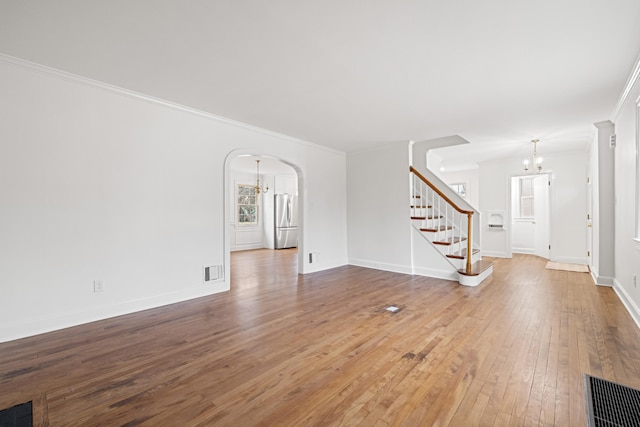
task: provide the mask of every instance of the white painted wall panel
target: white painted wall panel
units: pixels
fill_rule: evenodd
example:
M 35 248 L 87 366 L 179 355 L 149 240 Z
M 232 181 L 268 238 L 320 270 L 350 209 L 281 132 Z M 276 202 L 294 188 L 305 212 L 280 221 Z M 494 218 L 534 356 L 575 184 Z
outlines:
M 296 164 L 303 177 L 307 196 L 304 200 L 304 239 L 308 246 L 327 255 L 311 267 L 301 261 L 299 271 L 315 271 L 346 263 L 346 159 L 345 154 L 243 125 L 147 100 L 75 77 L 12 61 L 0 61 L 0 113 L 3 123 L 0 127 L 0 294 L 0 341 L 8 340 L 230 289 L 225 219 L 225 181 L 230 178 L 224 161 L 231 152 L 266 154 Z M 206 285 L 202 284 L 202 265 L 226 265 L 225 280 Z M 105 292 L 93 293 L 93 279 L 104 279 Z
M 411 236 L 410 213 L 408 144 L 399 143 L 374 150 L 354 153 L 350 153 L 347 158 L 348 172 L 348 221 L 349 225 L 348 246 L 350 263 L 360 265 L 407 273 L 411 273 Z
M 634 89 L 629 95 L 618 116 L 614 118 L 616 138 L 615 159 L 615 272 L 614 286 L 637 323 L 640 327 L 640 245 L 634 242 L 633 238 L 636 237 L 635 223 L 637 214 L 635 205 L 636 191 L 640 183 L 636 174 L 636 147 L 638 111 L 634 101 L 640 97 L 640 82 L 636 82 Z M 637 283 L 632 280 L 635 274 Z

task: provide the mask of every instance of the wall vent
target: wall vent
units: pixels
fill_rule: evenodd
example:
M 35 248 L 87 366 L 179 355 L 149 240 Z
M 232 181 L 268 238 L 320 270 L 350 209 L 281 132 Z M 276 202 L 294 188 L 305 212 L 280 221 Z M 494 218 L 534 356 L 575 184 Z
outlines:
M 640 425 L 640 390 L 634 389 L 585 374 L 584 377 L 587 423 L 588 427 L 629 426 L 636 426 Z
M 212 266 L 203 266 L 203 282 L 210 282 L 224 279 L 224 269 L 222 265 L 216 265 Z

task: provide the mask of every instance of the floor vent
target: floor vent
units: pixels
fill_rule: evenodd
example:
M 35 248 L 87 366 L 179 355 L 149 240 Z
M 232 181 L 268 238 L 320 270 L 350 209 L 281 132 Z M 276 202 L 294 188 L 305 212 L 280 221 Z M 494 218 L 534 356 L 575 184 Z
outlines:
M 640 391 L 632 388 L 598 378 L 585 374 L 585 389 L 587 420 L 588 427 L 613 426 L 640 426 Z
M 32 427 L 32 402 L 30 401 L 0 411 L 0 426 L 5 427 Z

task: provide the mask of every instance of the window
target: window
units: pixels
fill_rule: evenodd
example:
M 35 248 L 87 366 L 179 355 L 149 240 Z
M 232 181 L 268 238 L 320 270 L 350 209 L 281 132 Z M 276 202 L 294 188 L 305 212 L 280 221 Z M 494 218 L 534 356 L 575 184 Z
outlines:
M 519 217 L 524 218 L 530 218 L 534 217 L 534 201 L 533 182 L 533 178 L 530 177 L 520 178 L 520 195 L 519 200 L 520 206 L 519 213 Z
M 534 217 L 534 188 L 533 184 L 535 177 L 527 176 L 520 177 L 512 177 L 512 215 L 514 219 L 529 219 Z
M 466 187 L 465 183 L 454 183 L 456 184 L 451 184 L 449 185 L 457 194 L 466 199 Z
M 237 221 L 239 224 L 250 225 L 254 225 L 258 223 L 258 210 L 256 189 L 255 186 L 245 185 L 237 185 Z

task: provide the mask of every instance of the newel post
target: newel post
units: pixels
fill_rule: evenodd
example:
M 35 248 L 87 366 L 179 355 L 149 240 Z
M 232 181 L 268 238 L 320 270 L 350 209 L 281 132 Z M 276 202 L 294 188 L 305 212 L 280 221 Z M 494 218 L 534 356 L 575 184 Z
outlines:
M 467 212 L 468 221 L 467 238 L 467 252 L 466 269 L 467 273 L 470 273 L 472 268 L 471 266 L 472 248 L 472 220 L 473 212 Z

